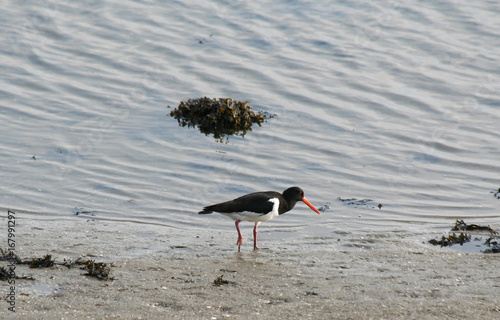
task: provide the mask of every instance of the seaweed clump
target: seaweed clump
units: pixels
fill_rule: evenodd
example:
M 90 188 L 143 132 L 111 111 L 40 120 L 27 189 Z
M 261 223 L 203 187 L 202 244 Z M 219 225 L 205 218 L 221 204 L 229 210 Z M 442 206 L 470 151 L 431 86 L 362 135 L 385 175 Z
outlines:
M 214 281 L 214 284 L 219 287 L 226 284 L 229 284 L 229 281 L 223 279 L 223 275 L 219 276 L 221 277 L 217 277 Z
M 94 277 L 100 280 L 114 280 L 114 277 L 109 277 L 110 273 L 111 267 L 106 264 L 101 262 L 97 263 L 93 260 L 87 260 L 82 268 L 87 270 L 86 276 Z
M 481 236 L 473 239 L 471 235 L 464 232 L 482 232 L 486 231 L 490 233 L 490 237 L 482 244 L 476 244 L 477 247 L 486 246 L 486 250 L 482 250 L 479 252 L 486 253 L 500 253 L 500 244 L 498 232 L 494 230 L 489 226 L 483 226 L 475 224 L 468 224 L 461 220 L 456 220 L 455 226 L 450 231 L 461 231 L 459 235 L 455 233 L 445 236 L 444 235 L 439 239 L 432 239 L 428 242 L 435 246 L 439 245 L 442 247 L 450 247 L 455 244 L 459 244 L 462 245 L 467 242 L 473 241 L 477 242 L 482 240 Z
M 18 256 L 11 251 L 0 249 L 0 261 L 13 261 L 17 264 L 29 265 L 30 268 L 49 268 L 54 266 L 55 261 L 50 254 L 46 254 L 43 258 L 33 258 L 30 260 L 23 260 Z
M 214 138 L 222 140 L 225 137 L 231 135 L 238 135 L 244 137 L 247 131 L 251 131 L 254 123 L 260 124 L 265 121 L 265 116 L 260 112 L 257 114 L 254 113 L 251 106 L 247 105 L 247 101 L 242 102 L 229 98 L 211 99 L 203 96 L 203 98 L 191 99 L 185 101 L 181 101 L 178 107 L 170 112 L 170 116 L 178 120 L 180 126 L 194 127 L 198 126 L 199 130 L 206 135 L 213 134 Z
M 31 268 L 50 268 L 56 266 L 64 266 L 70 269 L 76 265 L 82 266 L 79 268 L 88 272 L 83 275 L 106 281 L 109 280 L 115 280 L 115 278 L 110 276 L 111 268 L 113 264 L 109 265 L 101 262 L 96 262 L 90 259 L 85 261 L 80 257 L 75 260 L 65 260 L 62 262 L 56 262 L 49 253 L 41 258 L 35 258 L 22 260 L 22 259 L 11 251 L 0 249 L 0 261 L 13 261 L 14 268 L 7 269 L 3 267 L 0 267 L 0 280 L 5 280 L 9 277 L 17 279 L 24 279 L 35 280 L 31 277 L 17 277 L 14 272 L 16 264 L 27 265 Z
M 32 277 L 24 276 L 17 276 L 15 272 L 15 269 L 8 269 L 4 267 L 0 267 L 0 281 L 8 281 L 11 279 L 19 279 L 32 280 L 36 280 Z
M 475 224 L 468 224 L 463 221 L 465 220 L 456 220 L 455 227 L 452 228 L 452 231 L 457 231 L 461 230 L 468 231 L 487 231 L 491 233 L 492 234 L 498 234 L 497 232 L 493 230 L 490 226 L 482 226 Z
M 440 240 L 433 239 L 429 240 L 429 243 L 436 246 L 436 245 L 440 245 L 442 247 L 451 246 L 454 244 L 458 244 L 463 245 L 463 244 L 468 242 L 471 240 L 471 236 L 464 233 L 460 233 L 458 236 L 456 233 L 454 233 L 446 237 L 444 234 Z
M 30 261 L 25 261 L 21 263 L 26 264 L 28 264 L 30 268 L 49 268 L 54 266 L 54 262 L 55 262 L 50 254 L 46 254 L 43 258 L 34 258 Z
M 497 236 L 491 236 L 485 241 L 485 245 L 486 245 L 489 247 L 482 252 L 486 253 L 500 253 L 500 243 L 498 240 L 499 237 Z

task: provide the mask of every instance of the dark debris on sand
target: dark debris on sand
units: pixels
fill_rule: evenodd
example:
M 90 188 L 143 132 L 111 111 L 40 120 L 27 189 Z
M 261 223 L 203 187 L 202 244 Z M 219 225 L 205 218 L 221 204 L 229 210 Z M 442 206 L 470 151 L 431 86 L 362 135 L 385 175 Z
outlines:
M 16 269 L 8 269 L 4 267 L 0 267 L 0 281 L 8 281 L 11 279 L 19 279 L 30 280 L 34 280 L 34 278 L 32 277 L 24 276 L 20 276 L 16 275 L 15 270 Z
M 500 253 L 500 238 L 497 231 L 493 230 L 490 226 L 483 226 L 475 224 L 468 224 L 463 221 L 465 220 L 456 220 L 455 225 L 450 231 L 461 231 L 458 235 L 454 232 L 454 233 L 447 236 L 443 236 L 439 239 L 432 239 L 428 242 L 436 246 L 439 245 L 442 247 L 449 247 L 455 244 L 463 245 L 463 244 L 472 240 L 472 236 L 464 232 L 476 232 L 474 231 L 483 232 L 485 231 L 490 233 L 490 237 L 482 244 L 488 247 L 480 252 L 487 253 Z M 475 241 L 480 241 L 483 239 L 478 237 L 473 240 Z
M 465 220 L 456 220 L 455 226 L 450 230 L 455 231 L 487 231 L 491 233 L 492 234 L 497 234 L 499 233 L 495 231 L 489 226 L 482 226 L 475 224 L 468 224 L 463 221 Z
M 40 258 L 34 258 L 29 261 L 28 260 L 21 262 L 24 264 L 28 264 L 30 268 L 49 268 L 53 266 L 55 262 L 50 254 L 46 254 L 44 257 Z
M 95 262 L 95 260 L 89 259 L 85 261 L 82 257 L 75 260 L 68 260 L 64 259 L 63 262 L 56 262 L 49 253 L 41 258 L 35 258 L 23 260 L 11 251 L 0 249 L 0 261 L 6 261 L 13 262 L 13 265 L 27 265 L 31 268 L 50 268 L 56 266 L 64 266 L 69 269 L 77 265 L 81 266 L 81 269 L 88 271 L 84 275 L 91 277 L 94 277 L 100 280 L 114 280 L 114 277 L 110 277 L 110 273 L 112 265 L 100 262 Z M 17 277 L 14 273 L 10 275 L 7 269 L 2 267 L 0 270 L 0 280 L 5 280 L 14 277 L 17 279 L 26 279 L 33 280 L 33 277 Z
M 471 241 L 471 236 L 466 234 L 467 233 L 461 233 L 458 235 L 455 233 L 452 234 L 447 236 L 443 235 L 440 240 L 434 239 L 429 240 L 429 244 L 430 243 L 436 246 L 436 245 L 440 245 L 442 247 L 451 246 L 454 244 L 458 244 L 462 245 L 467 242 Z
M 87 270 L 86 276 L 94 277 L 100 280 L 114 280 L 114 277 L 110 277 L 109 274 L 110 274 L 111 266 L 109 266 L 105 263 L 99 262 L 101 263 L 97 263 L 93 260 L 89 260 L 84 263 L 84 266 L 81 268 Z
M 229 284 L 229 281 L 223 279 L 223 275 L 222 275 L 218 277 L 214 280 L 214 284 L 219 287 L 226 284 Z

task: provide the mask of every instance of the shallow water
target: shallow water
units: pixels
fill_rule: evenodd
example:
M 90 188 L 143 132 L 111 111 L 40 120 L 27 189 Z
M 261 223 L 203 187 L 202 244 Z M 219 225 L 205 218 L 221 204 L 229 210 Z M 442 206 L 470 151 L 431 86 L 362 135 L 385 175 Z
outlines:
M 16 210 L 19 219 L 37 219 L 41 221 L 84 219 L 123 221 L 124 229 L 149 224 L 188 230 L 193 228 L 234 229 L 233 221 L 218 215 L 200 216 L 196 213 L 205 205 L 228 200 L 252 191 L 283 190 L 296 184 L 304 189 L 308 200 L 318 207 L 330 205 L 320 217 L 301 203 L 293 211 L 263 225 L 260 232 L 274 230 L 272 237 L 296 238 L 340 232 L 440 232 L 453 226 L 456 219 L 495 226 L 500 225 L 499 203 L 490 191 L 500 188 L 500 109 L 499 80 L 500 6 L 493 2 L 444 1 L 439 3 L 337 2 L 279 1 L 269 5 L 262 1 L 230 3 L 224 1 L 190 2 L 51 2 L 44 4 L 26 1 L 6 4 L 0 13 L 2 45 L 0 52 L 0 120 L 0 208 Z M 248 100 L 255 110 L 264 110 L 278 115 L 244 137 L 232 137 L 224 144 L 193 129 L 182 128 L 166 114 L 182 100 L 203 96 Z M 349 205 L 337 198 L 372 199 L 368 204 Z

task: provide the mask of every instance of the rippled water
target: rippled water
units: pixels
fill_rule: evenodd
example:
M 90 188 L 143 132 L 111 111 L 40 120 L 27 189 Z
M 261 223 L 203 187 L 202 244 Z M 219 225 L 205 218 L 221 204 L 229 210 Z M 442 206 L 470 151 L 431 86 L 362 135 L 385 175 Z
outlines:
M 316 207 L 330 206 L 320 217 L 301 203 L 293 211 L 265 224 L 270 228 L 306 234 L 367 231 L 428 231 L 451 227 L 457 218 L 475 223 L 500 224 L 499 201 L 489 192 L 500 187 L 500 5 L 493 1 L 392 2 L 288 1 L 273 2 L 185 1 L 152 2 L 90 1 L 8 2 L 0 13 L 1 28 L 0 67 L 0 138 L 0 208 L 18 211 L 23 218 L 46 220 L 99 219 L 161 225 L 188 230 L 192 228 L 234 229 L 232 221 L 219 215 L 200 216 L 196 213 L 205 205 L 231 199 L 251 191 L 280 190 L 298 184 Z M 247 100 L 254 108 L 278 115 L 242 138 L 233 136 L 224 144 L 193 129 L 182 128 L 166 114 L 182 100 L 206 96 Z M 350 204 L 340 199 L 372 199 Z M 281 231 L 269 237 L 282 237 Z

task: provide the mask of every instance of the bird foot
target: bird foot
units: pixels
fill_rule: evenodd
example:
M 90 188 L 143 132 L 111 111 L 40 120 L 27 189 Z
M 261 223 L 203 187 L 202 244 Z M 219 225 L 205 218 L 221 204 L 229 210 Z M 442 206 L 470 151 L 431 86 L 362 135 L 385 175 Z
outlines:
M 238 252 L 240 252 L 240 248 L 242 244 L 242 238 L 238 238 L 236 245 L 238 246 Z

